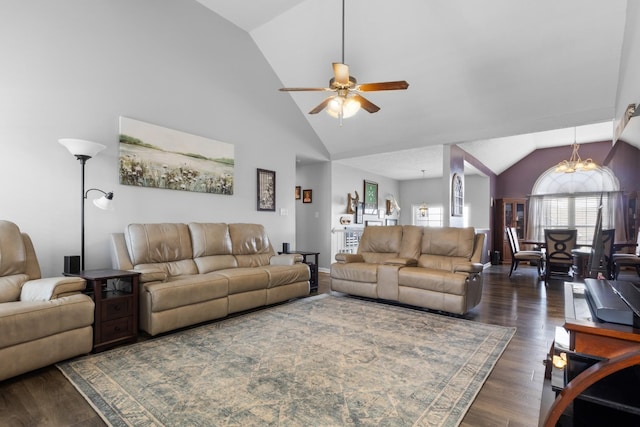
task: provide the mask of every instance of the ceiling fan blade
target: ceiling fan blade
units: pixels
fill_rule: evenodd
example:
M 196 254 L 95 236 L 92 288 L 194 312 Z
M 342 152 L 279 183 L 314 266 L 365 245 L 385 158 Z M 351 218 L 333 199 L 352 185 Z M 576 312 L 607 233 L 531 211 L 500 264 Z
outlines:
M 360 103 L 361 108 L 369 112 L 370 113 L 374 113 L 380 110 L 380 107 L 379 107 L 371 102 L 365 98 L 357 94 L 353 94 L 353 99 L 354 99 Z
M 405 81 L 392 81 L 388 82 L 366 83 L 357 85 L 355 89 L 356 90 L 364 92 L 371 91 L 394 90 L 404 90 L 408 88 L 409 84 Z
M 333 89 L 328 88 L 300 88 L 294 87 L 292 88 L 280 88 L 279 91 L 329 91 Z
M 341 85 L 348 86 L 350 82 L 349 77 L 349 69 L 348 65 L 340 63 L 333 63 L 333 68 L 335 79 L 335 83 Z
M 328 97 L 324 100 L 317 106 L 308 113 L 310 114 L 316 114 L 325 109 L 328 104 L 333 97 L 331 96 L 329 97 Z

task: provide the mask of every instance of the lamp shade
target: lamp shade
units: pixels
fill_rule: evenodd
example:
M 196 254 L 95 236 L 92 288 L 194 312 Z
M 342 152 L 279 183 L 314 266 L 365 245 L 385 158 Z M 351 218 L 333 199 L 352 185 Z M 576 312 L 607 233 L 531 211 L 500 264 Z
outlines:
M 110 193 L 107 193 L 101 197 L 93 200 L 93 204 L 97 207 L 103 210 L 107 210 L 111 211 L 114 210 L 113 196 L 113 192 L 108 192 Z
M 63 138 L 58 140 L 60 144 L 66 147 L 70 153 L 77 157 L 80 156 L 89 158 L 93 157 L 102 150 L 106 148 L 105 145 L 90 141 L 86 140 L 69 138 Z
M 352 97 L 345 97 L 340 95 L 336 95 L 329 102 L 327 106 L 327 112 L 331 117 L 335 118 L 339 118 L 342 113 L 342 118 L 348 118 L 353 116 L 357 113 L 360 108 L 361 104 L 357 100 Z

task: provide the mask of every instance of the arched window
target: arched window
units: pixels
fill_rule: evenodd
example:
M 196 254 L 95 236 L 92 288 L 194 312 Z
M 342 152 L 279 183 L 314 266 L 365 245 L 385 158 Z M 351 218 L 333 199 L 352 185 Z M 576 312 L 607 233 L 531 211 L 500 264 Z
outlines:
M 598 210 L 602 199 L 602 223 L 604 229 L 616 228 L 616 241 L 622 241 L 626 240 L 623 216 L 622 194 L 619 190 L 619 181 L 608 167 L 600 167 L 592 171 L 579 171 L 572 173 L 557 173 L 553 167 L 541 174 L 534 185 L 529 204 L 529 227 L 527 231 L 527 236 L 529 240 L 544 241 L 544 229 L 557 228 L 574 228 L 578 230 L 578 243 L 586 245 L 592 242 Z

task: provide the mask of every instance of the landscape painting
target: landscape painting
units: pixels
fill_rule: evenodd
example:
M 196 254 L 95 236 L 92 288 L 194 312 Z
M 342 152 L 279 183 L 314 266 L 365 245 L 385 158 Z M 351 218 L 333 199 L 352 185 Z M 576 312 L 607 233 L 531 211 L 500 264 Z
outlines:
M 234 145 L 124 117 L 120 117 L 119 172 L 120 184 L 127 185 L 219 194 L 232 195 L 234 190 Z

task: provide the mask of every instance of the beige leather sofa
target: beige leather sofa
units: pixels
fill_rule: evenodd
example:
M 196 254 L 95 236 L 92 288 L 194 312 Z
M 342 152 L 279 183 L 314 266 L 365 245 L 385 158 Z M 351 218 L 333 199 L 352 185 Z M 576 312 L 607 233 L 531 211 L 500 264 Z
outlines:
M 483 266 L 480 262 L 485 235 L 481 233 L 476 234 L 474 228 L 439 228 L 408 226 L 387 226 L 383 227 L 366 227 L 360 241 L 357 254 L 336 254 L 336 262 L 331 267 L 331 290 L 376 299 L 389 300 L 411 305 L 463 315 L 480 302 L 482 291 L 482 274 Z
M 129 224 L 123 233 L 111 234 L 113 268 L 140 271 L 140 329 L 153 335 L 225 316 L 229 314 L 309 295 L 309 267 L 303 263 L 300 255 L 276 255 L 262 225 L 254 224 L 196 223 L 166 223 L 162 224 Z
M 16 224 L 8 221 L 0 221 L 0 380 L 4 379 L 55 363 L 79 355 L 88 353 L 92 350 L 93 336 L 94 304 L 92 298 L 80 292 L 87 286 L 83 278 L 70 277 L 41 278 L 41 272 L 31 240 L 28 235 L 21 232 Z

